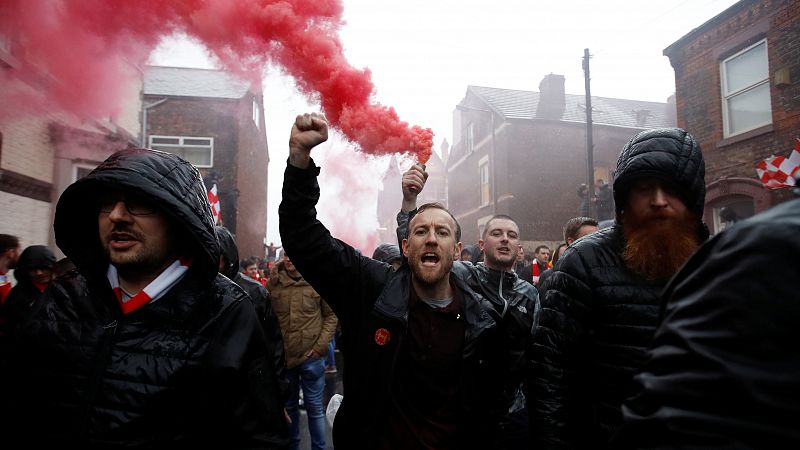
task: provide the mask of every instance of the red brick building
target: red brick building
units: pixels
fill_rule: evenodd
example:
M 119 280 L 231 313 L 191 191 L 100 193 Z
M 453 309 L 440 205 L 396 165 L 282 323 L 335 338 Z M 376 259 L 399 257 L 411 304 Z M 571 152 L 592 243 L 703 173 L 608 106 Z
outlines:
M 794 146 L 794 139 L 800 136 L 800 0 L 742 0 L 698 27 L 668 47 L 664 51 L 675 71 L 678 126 L 685 128 L 699 139 L 706 161 L 707 198 L 704 219 L 714 233 L 726 225 L 720 218 L 720 212 L 724 206 L 734 211 L 739 218 L 750 216 L 788 198 L 788 191 L 769 191 L 757 180 L 755 167 L 758 162 L 774 154 L 788 156 Z
M 241 258 L 255 256 L 264 257 L 267 220 L 267 189 L 269 156 L 264 128 L 263 99 L 259 82 L 251 83 L 239 79 L 223 71 L 200 69 L 148 66 L 145 71 L 143 94 L 144 141 L 148 147 L 178 154 L 193 163 L 200 170 L 208 189 L 216 180 L 221 204 L 222 224 L 235 234 Z
M 542 79 L 538 92 L 469 86 L 465 96 L 454 112 L 453 130 L 454 142 L 447 164 L 448 206 L 462 225 L 464 244 L 477 243 L 484 224 L 493 214 L 509 214 L 518 222 L 527 253 L 538 243 L 551 243 L 563 240 L 562 227 L 567 220 L 578 215 L 580 203 L 576 188 L 588 180 L 586 140 L 585 96 L 564 94 L 564 76 L 551 74 Z M 674 104 L 598 97 L 593 97 L 594 178 L 611 183 L 618 155 L 625 143 L 638 132 L 650 128 L 674 126 Z

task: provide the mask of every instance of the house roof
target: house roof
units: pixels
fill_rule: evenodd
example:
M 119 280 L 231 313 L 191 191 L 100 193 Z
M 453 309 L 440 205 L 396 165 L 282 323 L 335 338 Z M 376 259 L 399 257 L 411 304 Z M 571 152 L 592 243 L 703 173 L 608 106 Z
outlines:
M 670 110 L 675 107 L 667 103 L 642 101 L 592 96 L 592 121 L 596 124 L 636 128 L 653 128 L 674 126 L 674 115 Z M 498 113 L 509 119 L 537 119 L 537 111 L 539 104 L 540 96 L 539 92 L 475 86 L 468 86 L 468 90 L 483 100 Z M 565 109 L 558 120 L 564 121 L 585 123 L 585 95 L 565 94 Z
M 155 66 L 146 66 L 144 80 L 144 95 L 179 96 L 240 99 L 249 91 L 250 83 L 234 76 L 230 73 L 218 70 Z

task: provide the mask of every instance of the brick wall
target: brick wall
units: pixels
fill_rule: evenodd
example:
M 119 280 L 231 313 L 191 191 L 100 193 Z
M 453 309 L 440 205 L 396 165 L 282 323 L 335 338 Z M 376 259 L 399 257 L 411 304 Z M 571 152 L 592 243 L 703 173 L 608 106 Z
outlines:
M 148 113 L 148 135 L 214 137 L 213 167 L 199 169 L 205 181 L 209 183 L 209 176 L 212 171 L 221 176 L 218 185 L 222 214 L 222 223 L 236 236 L 237 244 L 241 256 L 264 255 L 263 239 L 266 235 L 267 179 L 268 156 L 261 101 L 260 126 L 256 127 L 252 119 L 252 94 L 247 94 L 241 99 L 217 99 L 182 97 L 171 97 L 165 102 L 150 109 Z M 151 97 L 144 100 L 149 103 L 161 98 Z
M 769 1 L 761 0 L 742 2 L 733 6 L 713 21 L 708 23 L 697 32 L 686 36 L 665 51 L 675 69 L 678 124 L 695 135 L 703 149 L 707 167 L 706 183 L 727 177 L 756 178 L 755 166 L 757 162 L 773 154 L 788 155 L 793 147 L 793 139 L 800 136 L 800 0 Z M 728 139 L 723 138 L 720 62 L 726 57 L 765 37 L 767 41 L 773 125 L 757 131 Z M 791 83 L 787 86 L 776 86 L 774 78 L 775 72 L 782 69 L 789 71 Z
M 259 123 L 257 128 L 252 118 L 252 106 L 253 98 L 250 94 L 240 101 L 239 116 L 239 147 L 237 155 L 237 165 L 239 197 L 237 216 L 237 244 L 241 257 L 258 256 L 265 257 L 264 241 L 267 231 L 267 191 L 269 158 L 264 125 L 263 107 L 260 98 L 257 102 L 261 111 L 259 115 Z

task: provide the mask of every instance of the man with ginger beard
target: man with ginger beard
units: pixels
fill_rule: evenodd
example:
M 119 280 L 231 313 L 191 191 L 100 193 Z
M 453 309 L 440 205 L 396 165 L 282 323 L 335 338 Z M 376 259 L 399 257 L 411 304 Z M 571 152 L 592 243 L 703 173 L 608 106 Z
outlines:
M 541 329 L 537 337 L 535 369 L 541 382 L 535 385 L 528 409 L 535 418 L 531 436 L 538 440 L 539 448 L 604 448 L 621 425 L 621 404 L 634 393 L 633 376 L 642 367 L 658 321 L 660 306 L 660 292 L 670 278 L 709 235 L 701 220 L 705 197 L 704 162 L 699 146 L 693 137 L 682 129 L 668 128 L 641 132 L 625 145 L 618 159 L 614 184 L 617 223 L 574 242 L 565 252 L 553 274 L 543 286 Z
M 343 382 L 345 395 L 333 425 L 334 447 L 349 449 L 469 449 L 488 448 L 497 431 L 501 414 L 502 383 L 492 383 L 504 373 L 504 355 L 496 344 L 496 323 L 490 314 L 492 308 L 484 298 L 451 272 L 454 256 L 461 251 L 460 227 L 451 213 L 438 203 L 422 205 L 410 223 L 408 239 L 402 239 L 402 252 L 408 261 L 395 271 L 391 265 L 367 257 L 343 241 L 332 238 L 328 230 L 317 220 L 315 207 L 320 195 L 317 179 L 320 170 L 310 157 L 310 150 L 328 139 L 328 123 L 320 114 L 306 114 L 297 117 L 290 135 L 290 154 L 284 177 L 283 196 L 279 210 L 281 240 L 299 272 L 327 302 L 339 319 L 344 362 Z

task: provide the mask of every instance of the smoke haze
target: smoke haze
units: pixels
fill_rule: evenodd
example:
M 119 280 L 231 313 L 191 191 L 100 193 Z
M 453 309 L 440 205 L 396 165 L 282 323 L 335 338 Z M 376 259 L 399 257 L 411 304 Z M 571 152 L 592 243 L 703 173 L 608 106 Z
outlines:
M 19 76 L 38 80 L 45 95 L 4 99 L 0 118 L 45 110 L 54 106 L 87 119 L 118 115 L 124 89 L 133 81 L 125 68 L 129 63 L 142 66 L 162 37 L 181 31 L 199 40 L 220 60 L 225 68 L 251 80 L 258 80 L 268 61 L 277 64 L 294 77 L 301 92 L 319 102 L 332 125 L 341 131 L 345 137 L 369 154 L 407 153 L 423 163 L 430 157 L 433 135 L 431 130 L 409 125 L 399 119 L 393 108 L 371 103 L 374 90 L 369 69 L 355 69 L 346 61 L 338 34 L 342 24 L 342 3 L 338 0 L 319 0 L 312 2 L 300 0 L 162 0 L 119 2 L 100 0 L 63 1 L 53 0 L 6 0 L 0 8 L 0 26 L 13 32 L 25 48 L 27 64 L 20 68 Z

